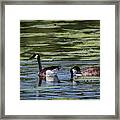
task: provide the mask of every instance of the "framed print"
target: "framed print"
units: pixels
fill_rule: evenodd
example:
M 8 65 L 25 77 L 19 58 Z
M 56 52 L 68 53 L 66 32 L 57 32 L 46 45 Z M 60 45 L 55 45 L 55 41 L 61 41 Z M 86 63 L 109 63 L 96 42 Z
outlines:
M 11 1 L 2 1 L 1 6 L 2 10 L 1 15 L 1 63 L 1 117 L 3 119 L 73 119 L 119 119 L 119 53 L 119 3 L 117 0 L 105 1 L 83 1 L 79 0 L 79 1 Z

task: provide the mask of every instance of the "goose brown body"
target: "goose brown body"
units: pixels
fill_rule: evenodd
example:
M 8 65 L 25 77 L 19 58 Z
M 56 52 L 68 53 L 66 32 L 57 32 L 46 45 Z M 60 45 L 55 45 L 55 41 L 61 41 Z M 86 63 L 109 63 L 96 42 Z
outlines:
M 100 76 L 100 67 L 89 67 L 85 68 L 81 70 L 82 76 Z
M 46 76 L 46 71 L 51 70 L 49 71 L 59 70 L 60 67 L 58 66 L 49 66 L 51 67 L 46 67 L 40 70 L 38 75 L 40 76 L 38 77 L 45 78 Z

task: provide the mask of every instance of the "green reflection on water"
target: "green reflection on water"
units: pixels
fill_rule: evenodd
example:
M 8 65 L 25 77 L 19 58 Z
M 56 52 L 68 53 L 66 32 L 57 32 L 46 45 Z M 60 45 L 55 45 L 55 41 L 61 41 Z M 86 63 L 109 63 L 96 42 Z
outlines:
M 36 52 L 41 54 L 41 56 L 42 60 L 47 59 L 54 59 L 55 61 L 76 60 L 95 60 L 99 61 L 100 57 L 100 21 L 98 20 L 84 20 L 78 21 L 74 20 L 70 21 L 59 21 L 39 20 L 29 21 L 27 20 L 21 20 L 20 25 L 20 58 L 23 59 L 28 59 L 32 53 Z

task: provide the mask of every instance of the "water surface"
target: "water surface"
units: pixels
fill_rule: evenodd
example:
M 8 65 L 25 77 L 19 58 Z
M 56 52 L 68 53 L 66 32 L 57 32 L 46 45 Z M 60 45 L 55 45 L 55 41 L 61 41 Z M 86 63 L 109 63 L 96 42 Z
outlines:
M 90 66 L 100 66 L 100 20 L 90 20 L 74 21 L 76 20 L 70 21 L 55 21 L 37 20 L 31 21 L 25 20 L 21 20 L 20 25 L 20 99 L 23 100 L 58 100 L 56 99 L 62 100 L 66 99 L 69 100 L 73 99 L 77 100 L 82 99 L 100 99 L 100 77 L 80 77 L 74 80 L 74 82 L 70 82 L 70 76 L 69 71 L 72 66 L 76 65 L 80 67 L 81 69 Z M 61 83 L 53 82 L 47 82 L 43 81 L 41 85 L 39 85 L 38 74 L 38 66 L 37 59 L 29 60 L 30 56 L 34 53 L 39 53 L 41 57 L 42 66 L 47 67 L 53 65 L 58 65 L 62 68 L 58 74 L 58 77 Z

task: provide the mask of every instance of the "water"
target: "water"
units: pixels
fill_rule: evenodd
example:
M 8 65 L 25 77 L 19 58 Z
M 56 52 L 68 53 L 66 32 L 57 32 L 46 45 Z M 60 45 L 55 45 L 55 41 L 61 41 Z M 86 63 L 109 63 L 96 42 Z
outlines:
M 23 100 L 77 100 L 100 99 L 100 77 L 81 77 L 75 78 L 73 82 L 70 81 L 70 73 L 69 71 L 72 66 L 76 65 L 80 67 L 81 69 L 90 66 L 100 66 L 100 23 L 98 20 L 76 21 L 41 21 L 35 20 L 37 21 L 21 21 L 20 26 L 20 99 Z M 58 73 L 58 78 L 56 78 L 60 80 L 60 83 L 56 82 L 48 82 L 44 81 L 40 84 L 38 76 L 38 64 L 36 59 L 29 60 L 30 56 L 34 53 L 39 53 L 41 57 L 42 67 L 46 67 L 54 65 L 58 65 L 62 67 Z M 46 78 L 49 79 L 57 79 L 55 78 Z

